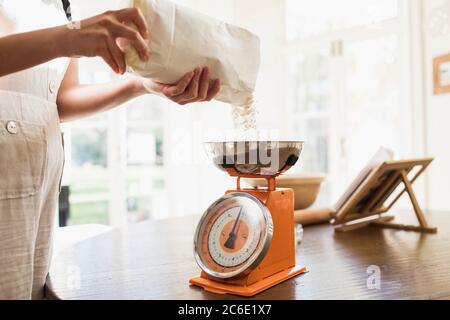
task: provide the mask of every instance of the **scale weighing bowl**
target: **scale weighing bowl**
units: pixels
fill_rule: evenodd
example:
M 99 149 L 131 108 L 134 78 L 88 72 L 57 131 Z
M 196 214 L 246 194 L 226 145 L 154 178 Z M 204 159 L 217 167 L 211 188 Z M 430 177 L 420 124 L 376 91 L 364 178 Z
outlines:
M 226 172 L 232 176 L 247 177 L 276 177 L 288 170 L 297 163 L 303 147 L 304 141 L 227 141 L 223 142 L 209 142 L 205 143 L 205 147 L 208 154 L 218 168 Z

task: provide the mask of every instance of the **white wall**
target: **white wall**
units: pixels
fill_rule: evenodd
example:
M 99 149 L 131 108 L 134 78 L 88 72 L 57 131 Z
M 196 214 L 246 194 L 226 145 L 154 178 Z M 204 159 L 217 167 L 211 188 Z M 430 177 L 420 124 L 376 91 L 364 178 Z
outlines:
M 444 54 L 450 53 L 450 30 L 447 29 L 450 25 L 450 20 L 443 21 L 440 28 L 442 32 L 435 32 L 430 27 L 430 23 L 436 11 L 444 5 L 446 9 L 447 14 L 450 15 L 450 0 L 423 0 L 424 23 L 425 65 L 426 87 L 425 107 L 427 140 L 427 154 L 437 158 L 430 168 L 428 176 L 428 205 L 430 209 L 437 210 L 450 210 L 450 116 L 450 94 L 438 95 L 433 95 L 433 73 L 432 62 L 434 57 Z

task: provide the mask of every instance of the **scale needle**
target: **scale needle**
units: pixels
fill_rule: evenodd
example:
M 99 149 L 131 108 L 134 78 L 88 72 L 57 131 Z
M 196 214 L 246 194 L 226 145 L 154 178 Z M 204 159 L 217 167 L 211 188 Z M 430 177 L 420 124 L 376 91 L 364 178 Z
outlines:
M 234 249 L 237 236 L 235 232 L 236 229 L 240 220 L 242 211 L 242 207 L 241 206 L 236 220 L 230 233 L 228 238 L 224 244 L 224 247 L 230 249 Z

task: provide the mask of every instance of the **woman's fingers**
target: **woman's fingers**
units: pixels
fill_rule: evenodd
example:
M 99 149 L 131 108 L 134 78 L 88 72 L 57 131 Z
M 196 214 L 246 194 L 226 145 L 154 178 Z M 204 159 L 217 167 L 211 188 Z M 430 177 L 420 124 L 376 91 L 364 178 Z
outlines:
M 111 52 L 110 52 L 109 48 L 106 48 L 100 55 L 103 60 L 109 65 L 114 72 L 119 73 L 120 71 L 119 67 L 112 56 Z
M 168 86 L 166 86 L 163 90 L 163 94 L 168 97 L 171 98 L 183 94 L 186 90 L 195 74 L 195 72 L 190 72 L 183 76 L 183 77 L 176 85 Z
M 181 105 L 199 101 L 210 101 L 217 95 L 220 90 L 221 83 L 219 79 L 215 80 L 214 81 L 210 80 L 210 73 L 209 68 L 204 68 L 200 73 L 196 68 L 195 74 L 189 85 L 184 93 L 177 96 L 170 98 L 175 102 Z
M 114 12 L 115 17 L 122 23 L 134 23 L 138 29 L 140 34 L 144 38 L 148 38 L 149 34 L 148 33 L 148 26 L 146 20 L 143 15 L 141 11 L 137 8 L 127 8 L 125 9 L 119 10 Z
M 176 85 L 163 84 L 149 80 L 148 83 L 144 83 L 144 86 L 149 92 L 162 94 L 174 102 L 183 105 L 194 102 L 209 101 L 213 99 L 217 95 L 220 90 L 221 83 L 220 80 L 210 80 L 211 74 L 209 68 L 206 67 L 202 69 L 198 68 L 192 72 L 187 73 Z
M 120 49 L 115 41 L 111 39 L 107 40 L 108 49 L 110 54 L 114 60 L 116 65 L 117 65 L 118 69 L 117 73 L 123 74 L 124 73 L 126 69 L 126 65 L 125 61 L 124 54 Z
M 216 79 L 210 87 L 206 98 L 204 101 L 210 101 L 219 93 L 221 85 L 221 83 L 220 79 Z
M 149 49 L 147 44 L 139 32 L 130 27 L 120 23 L 113 23 L 110 27 L 110 31 L 114 38 L 123 38 L 127 40 L 138 52 L 140 57 L 143 61 L 147 61 L 149 58 Z
M 172 98 L 173 101 L 180 104 L 185 104 L 196 101 L 198 96 L 199 84 L 202 69 L 198 68 L 194 70 L 194 75 L 184 93 L 181 94 Z
M 204 67 L 206 68 L 203 68 L 201 77 L 200 82 L 198 93 L 198 101 L 204 101 L 207 97 L 209 87 L 210 77 L 210 72 L 208 67 Z
M 187 89 L 187 93 L 186 100 L 195 100 L 198 96 L 199 90 L 199 86 L 200 80 L 202 73 L 202 69 L 198 68 L 193 72 L 195 73 L 193 78 Z

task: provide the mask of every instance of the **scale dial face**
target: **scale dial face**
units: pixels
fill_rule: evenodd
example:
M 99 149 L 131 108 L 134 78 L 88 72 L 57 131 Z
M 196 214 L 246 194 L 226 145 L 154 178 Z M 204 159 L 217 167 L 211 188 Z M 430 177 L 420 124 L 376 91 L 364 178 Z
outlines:
M 250 271 L 258 265 L 264 257 L 270 245 L 273 229 L 272 220 L 267 208 L 255 197 L 246 193 L 233 193 L 220 198 L 206 210 L 197 227 L 194 245 L 195 257 L 199 266 L 209 275 L 219 278 L 232 278 Z

